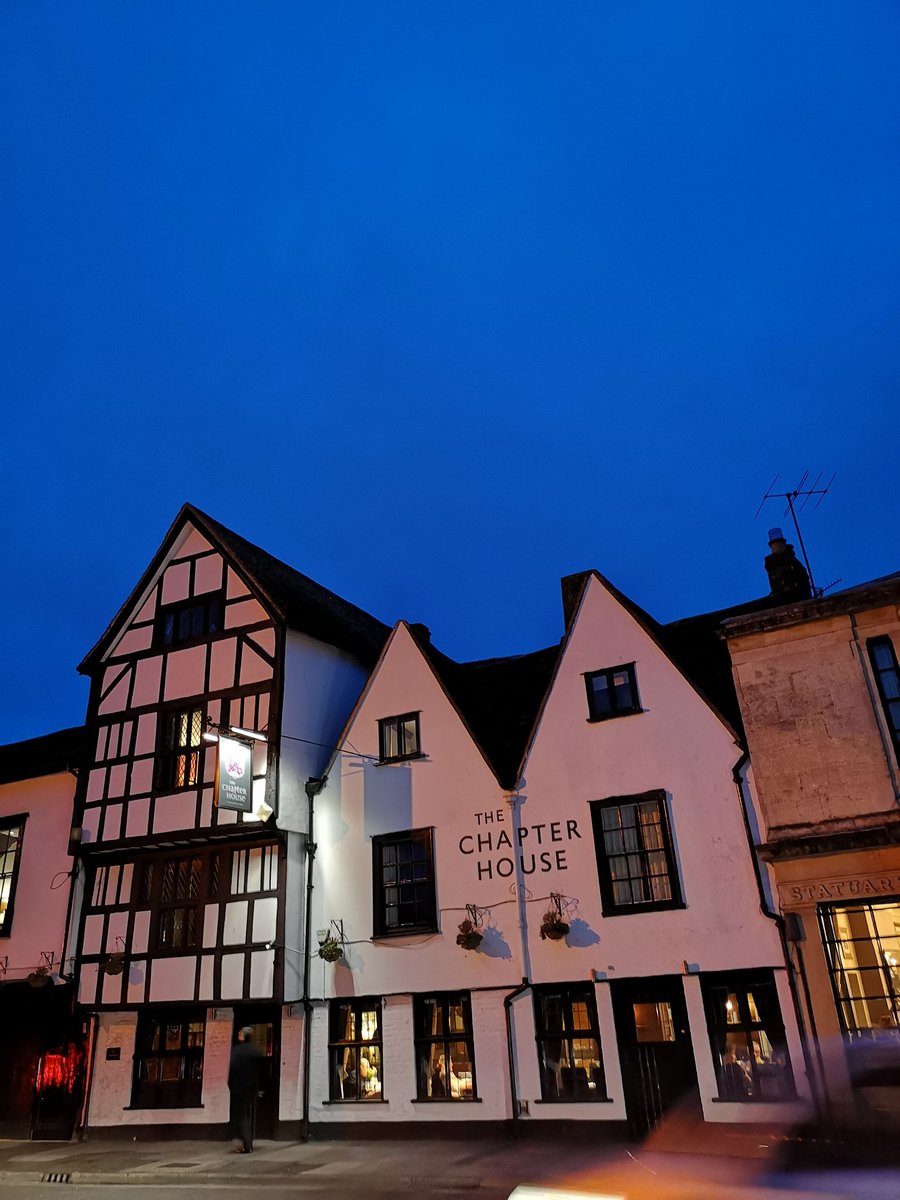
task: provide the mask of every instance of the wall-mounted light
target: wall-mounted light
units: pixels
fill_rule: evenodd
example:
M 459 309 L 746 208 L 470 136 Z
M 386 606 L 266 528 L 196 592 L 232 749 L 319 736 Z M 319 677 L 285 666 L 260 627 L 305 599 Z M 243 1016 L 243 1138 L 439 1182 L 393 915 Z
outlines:
M 267 742 L 268 738 L 266 734 L 257 731 L 245 729 L 241 727 L 231 726 L 228 732 L 236 736 L 258 741 L 263 742 Z

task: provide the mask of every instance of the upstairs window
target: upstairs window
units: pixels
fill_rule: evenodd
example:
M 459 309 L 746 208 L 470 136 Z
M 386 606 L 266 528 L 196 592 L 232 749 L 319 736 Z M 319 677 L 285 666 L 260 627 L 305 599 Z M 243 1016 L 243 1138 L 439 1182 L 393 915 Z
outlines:
M 374 920 L 375 937 L 409 933 L 432 932 L 437 931 L 432 831 L 427 829 L 373 838 Z
M 9 936 L 12 924 L 16 887 L 19 871 L 25 816 L 0 819 L 0 937 Z
M 137 868 L 136 908 L 153 909 L 152 942 L 157 951 L 179 953 L 188 951 L 199 945 L 202 933 L 203 903 L 221 897 L 224 884 L 223 854 L 228 852 L 215 851 L 204 854 L 165 859 L 147 859 Z
M 603 912 L 604 916 L 635 911 L 682 907 L 679 884 L 668 820 L 665 793 L 659 790 L 632 796 L 618 797 L 590 803 Z
M 222 630 L 224 619 L 224 593 L 218 592 L 175 604 L 162 606 L 157 613 L 155 631 L 156 648 L 175 646 Z
M 420 756 L 419 713 L 409 713 L 379 720 L 379 754 L 381 762 L 396 762 Z
M 161 713 L 161 733 L 157 762 L 157 789 L 177 789 L 195 786 L 200 780 L 203 719 L 203 711 L 200 707 L 184 710 Z
M 636 682 L 635 664 L 631 663 L 587 673 L 584 676 L 587 694 L 589 720 L 598 721 L 626 715 L 641 711 Z
M 201 1104 L 203 1057 L 205 1034 L 205 1010 L 159 1010 L 139 1013 L 136 1040 L 136 1049 L 132 1096 L 132 1107 L 139 1108 L 195 1107 Z
M 900 669 L 892 640 L 888 637 L 872 638 L 867 643 L 871 662 L 888 727 L 894 744 L 895 752 L 900 758 Z

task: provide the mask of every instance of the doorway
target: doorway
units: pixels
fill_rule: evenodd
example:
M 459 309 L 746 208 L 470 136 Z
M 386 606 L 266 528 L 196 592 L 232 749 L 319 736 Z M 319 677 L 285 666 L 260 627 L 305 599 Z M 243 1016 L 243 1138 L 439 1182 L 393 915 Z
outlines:
M 266 1140 L 274 1138 L 278 1119 L 279 1097 L 281 1010 L 279 1006 L 261 1005 L 236 1008 L 235 1013 L 232 1043 L 236 1042 L 238 1031 L 248 1026 L 251 1031 L 251 1040 L 262 1055 L 259 1072 L 259 1085 L 254 1112 L 253 1137 Z
M 657 1126 L 665 1115 L 677 1106 L 679 1112 L 700 1117 L 701 1108 L 695 1063 L 681 976 L 662 976 L 643 979 L 611 982 L 611 990 L 629 1128 L 633 1136 L 642 1136 Z

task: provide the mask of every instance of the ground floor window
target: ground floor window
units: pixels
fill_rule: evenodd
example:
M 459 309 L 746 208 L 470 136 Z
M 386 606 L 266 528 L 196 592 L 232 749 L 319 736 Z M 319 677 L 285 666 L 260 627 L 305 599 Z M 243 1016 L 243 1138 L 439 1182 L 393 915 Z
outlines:
M 778 1100 L 792 1097 L 795 1093 L 792 1071 L 786 1045 L 783 1022 L 773 973 L 770 969 L 703 975 L 701 981 L 713 1056 L 721 1099 L 744 1101 Z
M 330 1006 L 329 1060 L 330 1064 L 330 1096 L 332 1100 L 382 1100 L 382 1055 L 381 1002 L 378 998 L 357 999 L 334 999 Z
M 471 1001 L 468 992 L 414 997 L 415 1054 L 417 1075 L 417 1095 L 419 1100 L 471 1100 L 476 1098 L 471 1007 Z
M 205 1011 L 180 1009 L 141 1013 L 138 1019 L 132 1101 L 132 1106 L 153 1108 L 197 1106 L 201 1103 L 203 1056 L 205 1037 Z
M 605 1077 L 601 1058 L 598 1016 L 593 987 L 587 984 L 539 986 L 534 992 L 537 1045 L 541 1076 L 542 1098 L 546 1101 L 578 1101 L 606 1099 Z
M 819 907 L 819 917 L 842 1028 L 851 1038 L 897 1037 L 900 1030 L 900 900 L 895 899 L 882 903 Z

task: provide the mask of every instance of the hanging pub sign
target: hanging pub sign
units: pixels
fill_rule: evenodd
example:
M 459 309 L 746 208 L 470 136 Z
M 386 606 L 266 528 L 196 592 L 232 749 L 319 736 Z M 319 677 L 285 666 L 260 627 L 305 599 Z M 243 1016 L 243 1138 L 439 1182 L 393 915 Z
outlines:
M 244 812 L 252 812 L 252 745 L 220 735 L 218 741 L 218 752 L 216 782 L 216 804 L 218 808 Z

